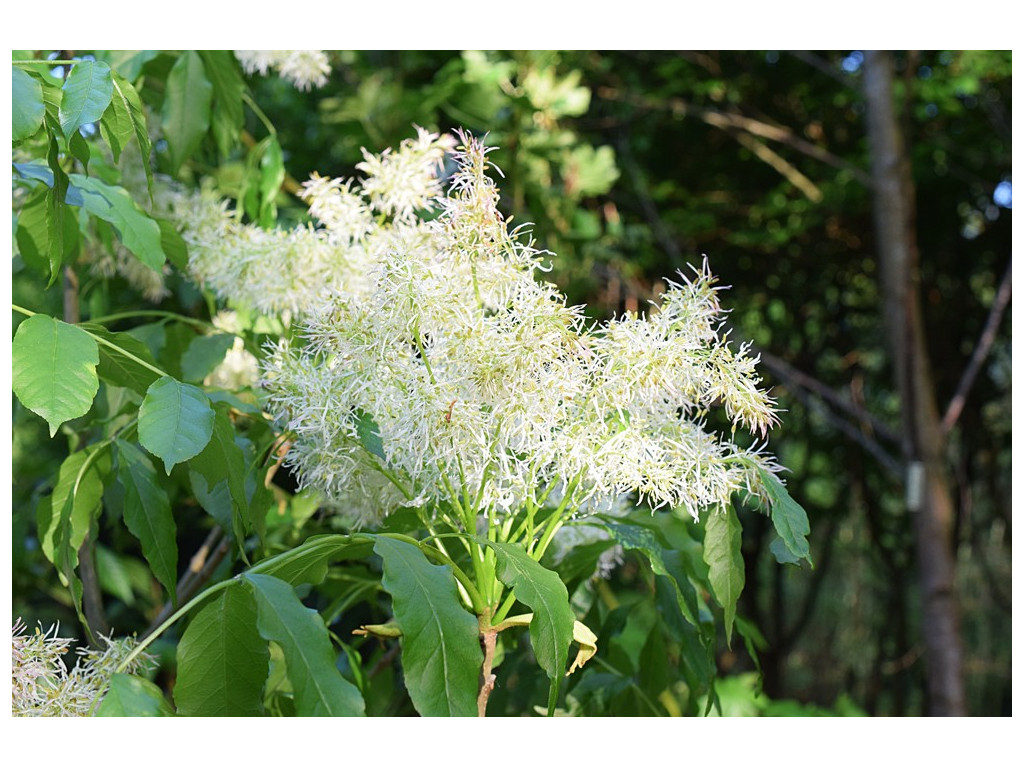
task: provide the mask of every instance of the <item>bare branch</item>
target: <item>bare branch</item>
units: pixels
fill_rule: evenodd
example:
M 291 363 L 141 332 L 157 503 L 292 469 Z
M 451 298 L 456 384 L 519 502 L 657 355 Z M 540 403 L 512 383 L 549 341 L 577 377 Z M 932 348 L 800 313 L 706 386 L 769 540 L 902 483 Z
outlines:
M 872 414 L 846 398 L 824 383 L 796 369 L 781 359 L 765 351 L 752 347 L 751 351 L 759 355 L 765 366 L 785 381 L 812 392 L 827 402 L 848 414 L 863 425 L 870 427 L 870 431 L 894 443 L 899 443 L 901 438 L 897 433 Z
M 143 634 L 143 638 L 147 637 L 171 615 L 177 606 L 191 599 L 210 578 L 230 549 L 230 539 L 224 536 L 223 531 L 219 526 L 215 526 L 210 532 L 203 543 L 191 558 L 188 569 L 179 580 L 176 591 L 176 600 L 167 602 Z
M 971 388 L 981 367 L 991 350 L 1004 313 L 1011 297 L 1011 262 L 1007 266 L 984 328 L 972 355 L 971 359 L 961 378 L 956 391 L 947 408 L 941 424 L 942 433 L 947 435 L 960 416 Z
M 608 100 L 624 101 L 647 109 L 663 111 L 668 110 L 679 116 L 694 115 L 709 125 L 724 130 L 739 130 L 766 140 L 778 142 L 798 151 L 807 156 L 831 166 L 848 172 L 865 187 L 870 188 L 872 183 L 870 176 L 866 171 L 821 147 L 802 138 L 789 128 L 771 124 L 733 112 L 728 112 L 697 106 L 678 98 L 657 101 L 609 87 L 597 88 L 597 95 Z

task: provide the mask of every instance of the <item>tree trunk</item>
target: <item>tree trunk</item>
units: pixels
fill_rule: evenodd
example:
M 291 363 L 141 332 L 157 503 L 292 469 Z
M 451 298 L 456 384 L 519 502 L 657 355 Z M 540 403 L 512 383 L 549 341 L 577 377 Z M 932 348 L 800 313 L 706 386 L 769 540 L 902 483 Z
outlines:
M 954 582 L 954 557 L 952 539 L 953 503 L 944 455 L 944 442 L 929 364 L 919 292 L 919 258 L 915 229 L 914 189 L 908 157 L 894 107 L 892 56 L 886 52 L 867 52 L 864 67 L 868 135 L 871 148 L 876 245 L 881 268 L 885 324 L 893 358 L 902 414 L 902 451 L 906 469 L 906 504 L 914 524 L 922 599 L 921 630 L 924 636 L 929 715 L 966 715 L 962 665 L 962 642 Z

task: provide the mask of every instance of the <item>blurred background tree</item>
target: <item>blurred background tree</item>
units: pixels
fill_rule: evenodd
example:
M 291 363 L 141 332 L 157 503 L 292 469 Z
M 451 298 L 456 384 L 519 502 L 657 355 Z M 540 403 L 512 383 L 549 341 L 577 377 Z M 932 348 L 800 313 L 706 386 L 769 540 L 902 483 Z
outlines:
M 922 590 L 919 547 L 908 502 L 907 425 L 885 323 L 882 244 L 876 232 L 864 53 L 854 52 L 592 52 L 365 51 L 332 53 L 330 83 L 305 93 L 275 78 L 250 77 L 256 100 L 277 130 L 290 192 L 313 171 L 330 176 L 353 176 L 363 147 L 375 152 L 411 136 L 413 122 L 435 131 L 463 128 L 488 135 L 503 173 L 502 200 L 517 222 L 530 222 L 539 246 L 552 250 L 550 278 L 597 318 L 646 307 L 678 270 L 685 274 L 706 255 L 724 285 L 736 340 L 753 339 L 785 416 L 771 443 L 787 468 L 789 492 L 809 510 L 815 571 L 781 567 L 770 553 L 771 523 L 753 515 L 743 531 L 747 581 L 739 610 L 765 637 L 757 663 L 739 646 L 719 648 L 717 668 L 740 681 L 759 663 L 766 697 L 832 707 L 851 700 L 872 715 L 919 715 L 941 710 L 927 678 L 938 670 L 926 643 L 928 592 Z M 951 512 L 946 539 L 961 652 L 963 707 L 973 716 L 1011 713 L 1011 418 L 1010 275 L 1011 231 L 1011 52 L 931 51 L 895 53 L 885 65 L 892 78 L 893 108 L 905 148 L 916 216 L 911 222 L 919 256 L 915 286 L 943 444 L 935 458 L 948 482 Z M 664 651 L 642 640 L 608 597 L 609 617 L 597 633 L 639 668 Z M 52 460 L 43 452 L 18 449 L 46 442 L 40 430 L 15 433 L 16 497 L 31 507 L 33 466 Z M 15 549 L 16 596 L 56 591 L 32 568 L 33 554 Z M 650 590 L 629 554 L 611 578 L 614 589 Z M 215 168 L 222 190 L 245 176 L 244 158 Z M 285 193 L 277 201 L 282 218 L 303 219 L 305 206 Z M 584 707 L 598 685 L 584 676 L 573 692 Z M 182 285 L 174 297 L 185 306 L 199 298 Z M 16 516 L 15 541 L 30 534 L 30 523 Z M 253 137 L 266 132 L 251 115 L 246 128 Z M 133 596 L 130 572 L 121 591 Z

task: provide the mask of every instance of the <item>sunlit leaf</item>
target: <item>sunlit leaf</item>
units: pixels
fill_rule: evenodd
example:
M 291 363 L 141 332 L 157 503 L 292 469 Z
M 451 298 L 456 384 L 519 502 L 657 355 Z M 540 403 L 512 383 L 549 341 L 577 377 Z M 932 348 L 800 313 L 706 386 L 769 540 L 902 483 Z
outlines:
M 62 88 L 63 96 L 59 110 L 60 125 L 65 137 L 69 139 L 84 125 L 100 120 L 111 100 L 113 93 L 113 86 L 109 65 L 100 61 L 78 61 L 72 68 Z
M 19 326 L 12 344 L 12 383 L 14 392 L 25 406 L 46 420 L 49 425 L 51 438 L 62 423 L 85 414 L 89 409 L 98 390 L 99 382 L 96 371 L 99 355 L 96 342 L 84 330 L 42 314 L 38 314 L 24 320 Z
M 42 88 L 39 81 L 18 67 L 12 67 L 12 141 L 19 141 L 35 134 L 42 125 L 45 109 L 43 101 Z
M 140 407 L 138 427 L 139 440 L 148 451 L 163 460 L 168 475 L 174 465 L 198 455 L 209 442 L 213 432 L 215 414 L 208 399 L 200 389 L 191 385 L 181 383 L 170 377 L 163 377 L 151 385 Z
M 727 642 L 731 647 L 731 636 L 737 603 L 745 582 L 745 568 L 741 550 L 742 538 L 742 529 L 737 515 L 734 510 L 728 508 L 720 510 L 712 510 L 707 515 L 703 553 L 704 562 L 709 566 L 709 581 L 715 598 L 723 608 Z
M 172 173 L 176 174 L 182 165 L 196 150 L 210 126 L 210 116 L 213 88 L 206 76 L 202 60 L 196 51 L 187 51 L 180 56 L 168 74 L 162 114 L 162 128 L 168 144 Z

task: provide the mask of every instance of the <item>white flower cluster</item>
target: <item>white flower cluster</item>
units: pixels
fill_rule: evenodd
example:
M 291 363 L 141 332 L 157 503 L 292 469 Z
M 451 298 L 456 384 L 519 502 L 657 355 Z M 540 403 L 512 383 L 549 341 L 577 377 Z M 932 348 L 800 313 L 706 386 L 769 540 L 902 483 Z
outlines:
M 273 70 L 300 90 L 309 90 L 313 87 L 323 87 L 331 70 L 326 52 L 318 50 L 265 50 L 261 51 L 235 50 L 234 54 L 248 75 L 257 72 L 264 76 L 269 70 Z
M 580 307 L 569 307 L 556 287 L 537 279 L 541 255 L 523 230 L 511 230 L 498 208 L 499 190 L 489 174 L 488 147 L 463 134 L 454 155 L 458 167 L 444 195 L 433 173 L 443 142 L 422 132 L 417 140 L 365 164 L 361 188 L 353 181 L 314 179 L 305 190 L 312 211 L 327 226 L 321 233 L 336 255 L 335 265 L 354 256 L 359 267 L 352 280 L 321 280 L 320 302 L 309 303 L 298 344 L 280 344 L 264 372 L 270 405 L 293 435 L 288 459 L 305 482 L 377 519 L 398 505 L 454 505 L 496 515 L 516 510 L 527 500 L 539 504 L 552 489 L 565 489 L 575 510 L 594 497 L 632 493 L 651 505 L 685 509 L 696 519 L 701 510 L 729 503 L 734 491 L 761 494 L 756 468 L 778 470 L 770 456 L 740 446 L 706 428 L 705 413 L 721 404 L 730 423 L 763 436 L 777 419 L 745 347 L 733 352 L 719 333 L 723 314 L 706 260 L 694 277 L 672 285 L 648 316 L 628 315 L 596 328 L 588 326 Z M 416 214 L 432 206 L 441 212 L 429 222 Z M 372 213 L 389 217 L 384 226 Z
M 178 194 L 170 215 L 180 228 L 189 250 L 189 269 L 198 281 L 221 297 L 272 315 L 305 315 L 330 292 L 363 293 L 372 290 L 369 275 L 387 252 L 431 237 L 426 224 L 417 216 L 430 208 L 442 190 L 437 177 L 446 152 L 452 148 L 451 137 L 440 137 L 419 128 L 417 138 L 405 141 L 396 151 L 374 156 L 367 153 L 359 167 L 367 175 L 361 188 L 353 188 L 352 183 L 315 176 L 304 185 L 302 196 L 308 203 L 312 214 L 324 227 L 299 226 L 291 230 L 269 230 L 241 222 L 227 204 L 210 191 Z
M 111 677 L 122 660 L 126 658 L 136 645 L 136 640 L 129 638 L 102 638 L 107 643 L 104 650 L 78 648 L 79 660 L 70 672 L 62 658 L 71 646 L 72 640 L 58 637 L 58 629 L 55 625 L 45 632 L 38 628 L 30 635 L 25 634 L 25 626 L 19 618 L 12 629 L 12 714 L 16 716 L 87 716 L 96 702 L 107 690 Z M 125 671 L 130 674 L 152 668 L 153 658 L 142 652 L 129 664 Z

